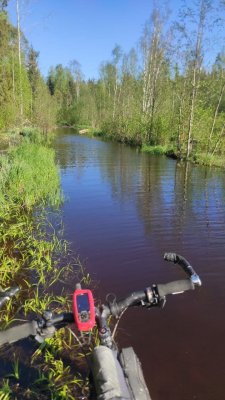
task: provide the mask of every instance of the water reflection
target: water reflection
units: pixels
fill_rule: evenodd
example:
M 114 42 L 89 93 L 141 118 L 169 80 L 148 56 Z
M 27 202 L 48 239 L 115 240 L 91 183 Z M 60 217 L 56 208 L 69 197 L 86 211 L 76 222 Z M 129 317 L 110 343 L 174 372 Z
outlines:
M 57 139 L 58 155 L 60 166 L 64 172 L 72 169 L 78 180 L 83 176 L 92 183 L 89 190 L 100 179 L 102 185 L 110 185 L 110 196 L 128 205 L 130 203 L 134 204 L 142 220 L 146 235 L 157 234 L 161 236 L 161 240 L 165 240 L 168 235 L 183 236 L 183 243 L 188 235 L 193 243 L 200 237 L 205 241 L 206 248 L 208 240 L 212 240 L 219 231 L 221 237 L 213 243 L 217 246 L 225 239 L 224 223 L 225 219 L 225 184 L 224 173 L 219 170 L 196 166 L 186 163 L 181 163 L 161 157 L 154 156 L 150 157 L 146 154 L 141 154 L 136 150 L 113 143 L 108 143 L 74 135 L 68 130 L 66 135 L 63 135 L 63 140 Z
M 175 268 L 164 263 L 161 257 L 164 251 L 171 250 L 183 254 L 192 261 L 203 280 L 204 286 L 200 292 L 184 295 L 181 300 L 170 298 L 165 312 L 153 312 L 146 320 L 146 314 L 134 311 L 126 317 L 122 326 L 130 335 L 123 333 L 119 339 L 126 345 L 134 345 L 141 357 L 154 400 L 191 400 L 216 400 L 224 397 L 221 385 L 225 372 L 224 362 L 225 350 L 223 339 L 225 332 L 224 312 L 225 292 L 225 177 L 223 171 L 174 161 L 165 157 L 150 156 L 123 145 L 74 135 L 73 131 L 68 130 L 59 132 L 55 140 L 55 146 L 62 175 L 62 184 L 67 200 L 63 208 L 66 235 L 73 247 L 86 261 L 88 269 L 92 276 L 101 282 L 98 295 L 104 296 L 107 292 L 115 291 L 120 295 L 154 282 L 165 281 L 182 278 L 183 274 Z M 154 360 L 154 370 L 149 370 L 149 360 Z M 217 369 L 209 362 L 212 358 L 216 361 Z M 150 337 L 153 345 L 149 345 Z M 179 383 L 174 386 L 174 380 Z

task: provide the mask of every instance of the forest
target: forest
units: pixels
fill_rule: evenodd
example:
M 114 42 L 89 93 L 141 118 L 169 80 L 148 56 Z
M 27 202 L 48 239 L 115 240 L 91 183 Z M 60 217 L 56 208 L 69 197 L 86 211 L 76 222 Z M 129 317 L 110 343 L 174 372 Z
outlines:
M 52 66 L 46 79 L 42 78 L 38 65 L 38 53 L 28 42 L 21 31 L 19 13 L 17 13 L 17 27 L 12 26 L 7 16 L 7 0 L 2 0 L 0 16 L 0 131 L 9 131 L 17 127 L 38 126 L 43 132 L 47 132 L 57 125 L 91 128 L 93 132 L 124 142 L 140 146 L 145 150 L 168 153 L 177 157 L 211 164 L 216 157 L 218 164 L 223 165 L 223 157 L 225 149 L 225 124 L 224 120 L 225 104 L 225 51 L 222 47 L 213 61 L 207 63 L 210 46 L 215 38 L 215 33 L 223 36 L 223 21 L 218 16 L 218 12 L 210 0 L 197 0 L 195 8 L 184 8 L 180 13 L 179 21 L 170 22 L 167 14 L 162 10 L 155 8 L 146 23 L 137 45 L 126 54 L 118 44 L 113 48 L 110 59 L 100 64 L 98 79 L 85 79 L 79 62 L 75 59 L 66 66 L 60 65 Z

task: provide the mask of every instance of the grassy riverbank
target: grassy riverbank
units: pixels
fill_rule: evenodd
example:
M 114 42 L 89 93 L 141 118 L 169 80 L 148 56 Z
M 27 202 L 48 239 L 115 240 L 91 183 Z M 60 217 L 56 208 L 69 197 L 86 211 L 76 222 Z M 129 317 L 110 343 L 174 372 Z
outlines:
M 225 158 L 221 156 L 215 155 L 209 155 L 202 153 L 195 153 L 190 156 L 188 160 L 184 158 L 183 160 L 186 161 L 190 161 L 196 164 L 212 167 L 212 166 L 216 167 L 225 168 Z M 179 155 L 177 154 L 173 148 L 166 146 L 151 146 L 144 144 L 141 148 L 142 151 L 150 154 L 161 155 L 165 155 L 169 157 L 177 159 L 181 159 Z
M 141 143 L 141 141 L 130 139 L 129 137 L 114 135 L 108 133 L 103 131 L 102 130 L 80 125 L 75 127 L 80 134 L 86 135 L 90 137 L 101 137 L 106 139 L 120 142 L 140 148 L 142 152 L 154 155 L 164 155 L 171 158 L 177 159 L 181 159 L 185 161 L 190 161 L 194 163 L 211 167 L 213 166 L 216 167 L 225 168 L 225 159 L 223 156 L 215 155 L 209 155 L 205 153 L 192 153 L 190 157 L 187 159 L 183 157 L 183 159 L 180 155 L 176 150 L 176 149 L 171 146 L 163 145 L 150 145 L 145 143 Z
M 45 145 L 32 130 L 16 147 L 9 148 L 7 152 L 0 156 L 0 289 L 4 290 L 11 286 L 19 285 L 21 290 L 16 299 L 10 300 L 0 312 L 1 330 L 17 321 L 19 316 L 24 321 L 24 316 L 40 314 L 46 309 L 61 310 L 67 311 L 71 304 L 63 289 L 64 283 L 70 276 L 71 272 L 80 268 L 79 260 L 68 261 L 68 244 L 56 234 L 49 218 L 49 213 L 57 215 L 57 208 L 61 203 L 63 199 L 60 187 L 59 171 L 55 161 L 54 151 Z M 5 354 L 3 347 L 1 357 L 2 363 L 8 365 L 8 360 L 14 360 L 7 376 L 0 378 L 0 398 L 6 400 L 13 398 L 34 399 L 73 399 L 80 384 L 80 376 L 66 364 L 62 360 L 65 353 L 69 356 L 71 346 L 75 346 L 75 342 L 71 334 L 61 331 L 54 338 L 47 341 L 44 347 L 38 348 L 32 357 L 22 348 L 9 347 Z M 29 370 L 29 379 L 26 375 Z

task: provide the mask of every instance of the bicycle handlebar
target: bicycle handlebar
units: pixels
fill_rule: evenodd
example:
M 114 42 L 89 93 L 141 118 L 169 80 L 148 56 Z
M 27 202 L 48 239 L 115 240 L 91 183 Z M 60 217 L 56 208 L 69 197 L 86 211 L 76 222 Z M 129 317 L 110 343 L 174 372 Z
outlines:
M 164 305 L 165 301 L 165 297 L 169 294 L 174 294 L 181 293 L 188 290 L 194 290 L 195 286 L 201 286 L 201 281 L 199 277 L 186 259 L 183 257 L 174 253 L 165 253 L 164 258 L 167 261 L 171 261 L 180 265 L 189 277 L 189 279 L 175 281 L 164 284 L 153 285 L 144 290 L 131 293 L 124 299 L 118 302 L 110 303 L 96 310 L 96 321 L 101 318 L 105 319 L 111 315 L 117 318 L 126 308 L 133 306 L 142 306 L 147 307 Z M 53 316 L 52 311 L 45 311 L 40 319 L 16 326 L 0 332 L 0 346 L 6 343 L 12 343 L 29 336 L 34 336 L 37 341 L 41 342 L 48 337 L 52 337 L 56 329 L 60 329 L 70 323 L 74 322 L 74 317 L 73 313 L 64 313 Z M 2 300 L 4 302 L 17 292 L 20 289 L 16 287 L 8 291 L 3 293 Z M 0 307 L 1 305 L 1 292 L 0 294 Z
M 7 343 L 13 343 L 22 339 L 32 336 L 39 342 L 43 342 L 45 338 L 50 337 L 54 335 L 56 329 L 60 329 L 70 323 L 74 322 L 74 318 L 73 313 L 62 313 L 51 317 L 53 318 L 46 320 L 42 317 L 41 319 L 37 320 L 30 321 L 20 325 L 18 325 L 0 332 L 0 346 Z M 48 313 L 52 315 L 52 313 L 46 312 Z
M 117 317 L 127 308 L 131 306 L 136 306 L 140 305 L 148 307 L 160 305 L 162 300 L 169 294 L 178 294 L 188 290 L 194 290 L 194 286 L 193 282 L 189 279 L 181 280 L 171 282 L 164 284 L 158 284 L 148 288 L 142 291 L 134 292 L 126 297 L 125 299 L 121 300 L 117 303 L 109 303 L 107 309 L 105 309 L 105 317 L 108 317 L 110 315 Z
M 160 297 L 163 297 L 169 294 L 178 294 L 188 290 L 194 290 L 194 285 L 192 281 L 188 279 L 184 280 L 180 280 L 171 282 L 170 283 L 162 284 L 157 285 L 158 292 Z
M 124 299 L 119 301 L 118 303 L 116 302 L 112 303 L 108 303 L 108 307 L 105 311 L 105 317 L 107 317 L 111 315 L 115 317 L 117 317 L 127 308 L 132 306 L 139 305 L 142 301 L 145 302 L 146 300 L 146 291 L 142 290 L 144 291 L 140 291 L 134 292 L 129 295 Z
M 124 299 L 118 302 L 119 303 L 108 304 L 108 306 L 103 306 L 104 319 L 111 315 L 117 318 L 126 308 L 133 306 L 143 306 L 148 307 L 155 306 L 159 306 L 161 299 L 170 294 L 180 293 L 187 290 L 193 290 L 194 286 L 191 280 L 181 280 L 163 284 L 153 285 L 145 290 L 134 292 L 129 295 Z M 53 315 L 51 311 L 45 311 L 40 319 L 31 321 L 8 329 L 0 332 L 0 346 L 7 343 L 12 343 L 33 335 L 37 341 L 42 342 L 45 338 L 53 336 L 55 330 L 64 327 L 68 324 L 74 322 L 74 315 L 70 312 Z M 96 312 L 96 317 L 99 315 Z
M 0 332 L 0 346 L 7 343 L 13 343 L 20 340 L 28 337 L 29 336 L 34 336 L 34 338 L 37 334 L 38 326 L 37 321 L 31 321 L 23 324 L 19 325 L 13 327 Z

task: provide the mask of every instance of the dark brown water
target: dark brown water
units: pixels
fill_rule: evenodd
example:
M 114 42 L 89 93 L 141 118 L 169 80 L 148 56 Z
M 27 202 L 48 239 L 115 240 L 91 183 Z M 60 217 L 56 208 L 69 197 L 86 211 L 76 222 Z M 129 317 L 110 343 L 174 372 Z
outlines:
M 203 285 L 201 289 L 178 296 L 169 296 L 164 309 L 143 310 L 139 309 L 128 310 L 121 323 L 118 338 L 121 345 L 134 347 L 142 362 L 145 375 L 153 400 L 217 400 L 225 399 L 225 189 L 225 173 L 221 170 L 180 163 L 170 159 L 140 153 L 136 150 L 119 144 L 106 142 L 75 135 L 73 130 L 59 130 L 55 140 L 55 147 L 61 171 L 63 189 L 67 199 L 63 207 L 63 217 L 65 225 L 65 236 L 71 242 L 73 250 L 84 260 L 88 271 L 95 280 L 99 281 L 99 289 L 95 296 L 101 296 L 103 300 L 108 292 L 115 292 L 120 298 L 132 291 L 144 288 L 153 283 L 160 283 L 184 278 L 183 272 L 177 267 L 163 261 L 163 252 L 174 251 L 183 255 L 190 261 L 202 278 Z

